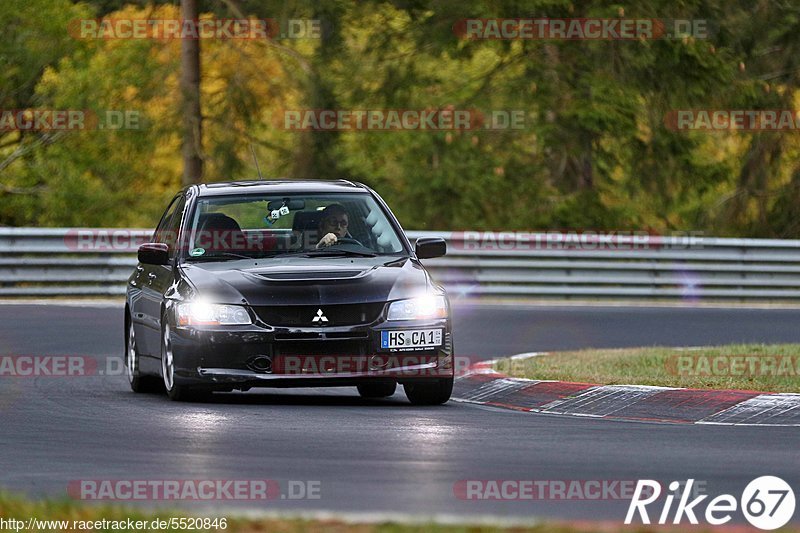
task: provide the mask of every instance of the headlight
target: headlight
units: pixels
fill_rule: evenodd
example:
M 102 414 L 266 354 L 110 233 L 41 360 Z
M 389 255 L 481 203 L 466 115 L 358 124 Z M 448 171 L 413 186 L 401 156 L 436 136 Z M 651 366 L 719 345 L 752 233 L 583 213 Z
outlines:
M 182 303 L 177 306 L 178 324 L 182 326 L 213 325 L 248 325 L 252 323 L 250 316 L 245 308 L 241 306 L 216 304 L 201 302 L 193 302 L 191 303 Z
M 444 296 L 426 296 L 422 297 L 414 298 L 394 302 L 390 305 L 387 320 L 409 320 L 422 319 L 443 318 L 447 318 L 447 303 Z

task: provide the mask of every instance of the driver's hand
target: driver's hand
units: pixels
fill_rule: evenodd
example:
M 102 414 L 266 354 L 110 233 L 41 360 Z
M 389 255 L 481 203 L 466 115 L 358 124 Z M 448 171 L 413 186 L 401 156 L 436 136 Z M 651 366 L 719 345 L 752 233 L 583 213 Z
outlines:
M 336 243 L 338 240 L 334 233 L 328 233 L 317 243 L 316 247 L 317 249 L 330 246 Z

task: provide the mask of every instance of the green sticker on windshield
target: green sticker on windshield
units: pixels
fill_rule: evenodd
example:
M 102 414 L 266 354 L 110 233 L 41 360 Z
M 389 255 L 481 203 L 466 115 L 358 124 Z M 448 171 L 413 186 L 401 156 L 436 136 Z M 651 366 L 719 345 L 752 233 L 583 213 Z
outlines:
M 198 247 L 191 250 L 190 253 L 191 256 L 195 257 L 203 255 L 205 253 L 205 249 L 201 248 Z

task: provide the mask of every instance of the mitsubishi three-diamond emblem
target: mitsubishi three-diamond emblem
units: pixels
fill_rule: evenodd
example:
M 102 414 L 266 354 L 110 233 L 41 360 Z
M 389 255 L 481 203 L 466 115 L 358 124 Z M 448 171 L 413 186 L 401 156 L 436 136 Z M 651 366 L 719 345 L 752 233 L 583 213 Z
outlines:
M 324 314 L 321 308 L 320 307 L 317 312 L 315 317 L 311 321 L 315 323 L 317 322 L 321 322 L 325 323 L 329 321 L 328 320 L 327 318 Z

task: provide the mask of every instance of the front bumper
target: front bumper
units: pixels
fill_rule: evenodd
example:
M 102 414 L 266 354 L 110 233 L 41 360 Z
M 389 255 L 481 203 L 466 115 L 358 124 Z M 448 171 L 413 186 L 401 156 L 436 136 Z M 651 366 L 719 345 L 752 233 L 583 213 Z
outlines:
M 399 325 L 388 322 L 364 326 L 306 328 L 282 328 L 256 325 L 207 328 L 175 327 L 170 331 L 176 379 L 185 384 L 200 384 L 213 385 L 222 389 L 260 387 L 309 387 L 350 386 L 369 381 L 395 381 L 401 383 L 451 378 L 454 374 L 454 357 L 450 321 L 442 319 L 431 321 L 408 321 Z M 381 332 L 410 329 L 442 329 L 442 345 L 438 347 L 403 351 L 380 349 Z

